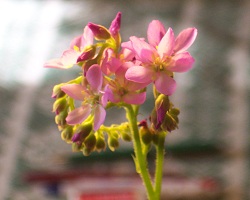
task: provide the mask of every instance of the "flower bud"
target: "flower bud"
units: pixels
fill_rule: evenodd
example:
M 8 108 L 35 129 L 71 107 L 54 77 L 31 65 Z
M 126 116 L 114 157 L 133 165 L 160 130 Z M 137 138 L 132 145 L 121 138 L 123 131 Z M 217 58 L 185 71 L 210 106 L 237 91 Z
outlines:
M 142 142 L 146 145 L 150 144 L 151 143 L 153 138 L 153 134 L 151 132 L 148 127 L 142 127 L 139 129 L 139 133 L 141 137 Z
M 111 151 L 115 151 L 115 149 L 119 147 L 119 143 L 118 138 L 117 138 L 110 136 L 108 138 L 108 145 Z
M 173 129 L 174 130 L 178 128 L 178 122 L 168 113 L 167 113 L 163 122 L 161 126 L 163 130 L 169 131 L 170 133 Z
M 147 122 L 146 120 L 142 120 L 139 124 L 140 130 L 139 128 L 139 132 L 142 142 L 146 145 L 150 144 L 153 138 L 153 136 L 151 132 L 148 127 Z
M 50 97 L 55 98 L 59 98 L 64 96 L 65 94 L 61 89 L 62 84 L 57 84 L 59 85 L 55 85 L 53 89 L 52 96 Z
M 96 143 L 96 138 L 94 134 L 92 133 L 90 134 L 89 134 L 87 138 L 84 140 L 85 148 L 90 150 L 93 151 L 95 147 Z
M 88 60 L 94 57 L 95 56 L 96 48 L 94 45 L 89 46 L 86 50 L 85 48 L 85 51 L 78 57 L 77 62 L 80 62 Z
M 118 12 L 115 18 L 112 22 L 109 28 L 109 30 L 112 36 L 117 36 L 115 35 L 119 34 L 119 32 L 121 24 L 121 12 Z
M 103 26 L 92 23 L 88 23 L 88 27 L 90 28 L 94 35 L 95 39 L 100 40 L 106 40 L 110 38 L 111 36 L 110 32 Z
M 106 148 L 106 144 L 104 138 L 99 136 L 96 138 L 96 146 L 95 146 L 97 151 L 101 151 L 105 149 Z
M 60 126 L 65 126 L 67 124 L 66 119 L 66 118 L 68 114 L 67 110 L 65 110 L 56 115 L 55 119 L 55 123 Z
M 162 123 L 166 114 L 166 113 L 169 109 L 170 108 L 170 104 L 168 96 L 164 95 L 165 94 L 160 94 L 156 99 L 155 103 L 155 107 L 156 113 L 157 121 L 155 125 L 156 129 L 158 129 Z
M 52 111 L 57 113 L 58 114 L 64 110 L 65 110 L 65 109 L 67 106 L 67 102 L 65 98 L 64 97 L 60 97 L 62 98 L 59 98 L 55 101 L 53 105 L 53 109 Z
M 66 129 L 65 127 L 61 133 L 61 136 L 62 140 L 66 141 L 68 143 L 72 143 L 73 129 L 73 127 L 71 126 L 67 126 Z
M 84 123 L 80 125 L 79 125 L 74 133 L 73 138 L 72 136 L 72 141 L 75 142 L 80 142 L 78 141 L 82 142 L 86 139 L 84 138 L 87 138 L 93 129 L 93 127 L 92 122 L 86 122 L 88 123 Z
M 126 131 L 122 131 L 121 133 L 121 137 L 124 141 L 128 141 L 128 142 L 132 140 L 131 135 Z
M 72 143 L 72 151 L 74 152 L 78 152 L 82 151 L 84 147 L 83 146 L 81 143 Z

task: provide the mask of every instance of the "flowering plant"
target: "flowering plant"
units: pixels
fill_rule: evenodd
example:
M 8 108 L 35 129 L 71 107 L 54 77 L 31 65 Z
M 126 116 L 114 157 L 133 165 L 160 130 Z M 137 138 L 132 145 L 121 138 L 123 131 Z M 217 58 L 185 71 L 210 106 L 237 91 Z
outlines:
M 122 43 L 120 35 L 121 13 L 119 12 L 108 29 L 100 25 L 89 23 L 84 29 L 83 34 L 73 39 L 68 50 L 64 51 L 61 57 L 44 63 L 46 68 L 68 69 L 77 64 L 80 68 L 80 75 L 66 83 L 59 84 L 54 87 L 52 96 L 55 100 L 52 110 L 56 113 L 55 121 L 61 133 L 62 139 L 71 144 L 73 151 L 82 151 L 86 156 L 95 151 L 103 151 L 107 146 L 113 151 L 119 147 L 119 137 L 125 141 L 132 141 L 134 149 L 133 157 L 137 171 L 140 175 L 147 191 L 147 198 L 153 200 L 160 199 L 162 178 L 162 171 L 164 156 L 164 145 L 166 134 L 178 128 L 178 119 L 179 111 L 168 98 L 175 92 L 176 84 L 174 77 L 174 72 L 185 72 L 192 68 L 195 59 L 186 51 L 195 40 L 197 33 L 195 28 L 184 29 L 176 38 L 171 28 L 166 29 L 160 21 L 154 20 L 149 24 L 147 32 L 147 41 L 143 38 L 132 36 L 129 41 Z M 127 121 L 120 124 L 104 125 L 106 110 L 115 106 L 125 108 Z M 145 102 L 148 86 L 153 82 L 154 108 L 148 117 L 141 121 L 137 119 L 140 106 Z M 156 147 L 156 164 L 154 178 L 150 175 L 147 166 L 147 155 L 152 146 Z

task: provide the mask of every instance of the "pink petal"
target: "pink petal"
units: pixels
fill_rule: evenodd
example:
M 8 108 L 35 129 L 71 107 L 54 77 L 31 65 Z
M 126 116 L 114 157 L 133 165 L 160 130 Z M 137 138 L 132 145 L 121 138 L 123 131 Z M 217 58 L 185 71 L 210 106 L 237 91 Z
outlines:
M 95 131 L 99 129 L 99 128 L 104 122 L 106 115 L 106 111 L 101 105 L 97 105 L 94 112 L 95 112 L 94 115 L 94 129 Z
M 176 84 L 175 80 L 166 74 L 165 73 L 161 73 L 157 80 L 155 82 L 155 86 L 157 90 L 158 91 L 163 94 L 168 95 L 172 95 L 174 92 L 176 88 Z
M 147 32 L 147 37 L 150 45 L 154 46 L 154 47 L 158 46 L 159 43 L 165 34 L 166 32 L 164 25 L 159 21 L 158 20 L 154 20 L 149 24 Z
M 173 65 L 169 66 L 168 69 L 169 71 L 176 72 L 185 72 L 191 69 L 195 60 L 194 59 L 188 52 L 186 52 L 178 54 L 173 57 L 174 62 Z
M 78 58 L 80 54 L 80 53 L 70 49 L 71 50 L 68 50 L 64 51 L 62 57 L 61 56 L 61 61 L 65 67 L 65 68 L 69 68 L 73 66 L 75 64 L 76 64 Z
M 141 66 L 134 66 L 130 68 L 126 71 L 125 76 L 127 80 L 128 78 L 128 80 L 140 83 L 148 83 L 152 82 L 152 78 L 154 74 L 154 71 L 148 68 Z
M 103 105 L 105 107 L 106 106 L 110 96 L 112 92 L 107 84 L 104 89 L 103 94 L 101 98 L 101 105 Z
M 197 34 L 197 29 L 195 28 L 189 28 L 184 30 L 177 36 L 176 40 L 176 44 L 174 50 L 174 51 L 179 53 L 183 52 L 189 48 L 192 44 L 196 38 Z
M 53 59 L 46 62 L 43 67 L 48 68 L 65 69 L 66 69 L 64 65 L 62 64 L 61 59 L 62 58 L 56 58 L 58 59 Z
M 148 44 L 148 43 L 141 39 L 134 36 L 133 35 L 130 39 L 132 43 L 133 49 L 142 62 L 146 63 L 150 63 L 153 62 L 154 55 L 156 52 L 153 48 L 153 47 Z
M 80 100 L 81 102 L 84 98 L 84 87 L 82 85 L 76 84 L 68 84 L 63 86 L 62 85 L 61 90 L 71 97 L 76 100 Z
M 158 46 L 158 49 L 157 50 L 160 57 L 163 58 L 165 56 L 170 56 L 172 53 L 174 48 L 175 42 L 174 33 L 172 29 L 170 27 L 167 32 L 161 40 Z
M 92 88 L 95 92 L 99 92 L 101 88 L 103 81 L 103 77 L 102 72 L 99 65 L 95 64 L 91 66 L 88 70 L 86 74 L 87 81 L 88 81 Z
M 120 52 L 121 52 L 121 56 L 122 54 L 125 61 L 129 61 L 133 60 L 133 59 L 135 56 L 134 52 L 131 50 L 127 48 L 122 48 Z
M 141 92 L 143 93 L 133 93 L 125 94 L 127 95 L 123 96 L 123 100 L 125 103 L 139 105 L 144 103 L 146 99 L 146 92 Z
M 125 42 L 121 43 L 121 47 L 126 49 L 130 49 L 129 50 L 133 51 L 133 49 L 132 42 L 130 41 Z
M 80 48 L 82 40 L 82 35 L 81 35 L 76 37 L 71 41 L 70 45 L 70 49 L 73 49 L 73 51 L 75 46 L 79 48 L 80 51 Z
M 81 46 L 79 47 L 84 48 L 86 46 L 91 45 L 93 44 L 94 38 L 93 32 L 91 30 L 88 26 L 85 26 L 82 38 Z
M 86 104 L 88 105 L 82 106 L 80 107 L 75 109 L 69 113 L 66 119 L 67 123 L 70 125 L 74 125 L 79 124 L 85 120 L 89 115 L 91 111 L 91 109 L 90 105 Z

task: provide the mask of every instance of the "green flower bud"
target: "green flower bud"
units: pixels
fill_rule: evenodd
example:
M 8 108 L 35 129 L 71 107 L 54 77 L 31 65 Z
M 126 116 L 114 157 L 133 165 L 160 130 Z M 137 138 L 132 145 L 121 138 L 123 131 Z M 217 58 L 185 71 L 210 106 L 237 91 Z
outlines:
M 60 126 L 65 127 L 63 126 L 67 125 L 66 118 L 68 114 L 67 110 L 65 110 L 61 112 L 57 115 L 56 115 L 55 119 L 55 123 L 59 125 Z
M 84 146 L 80 143 L 72 143 L 72 151 L 75 152 L 79 152 L 83 150 Z
M 179 116 L 178 115 L 180 114 L 180 110 L 177 108 L 171 108 L 169 111 L 171 115 Z
M 84 139 L 85 148 L 90 150 L 93 151 L 96 145 L 96 138 L 94 134 L 92 133 L 87 136 L 89 137 L 86 137 L 85 141 Z
M 82 143 L 85 139 L 86 138 L 87 138 L 91 132 L 92 132 L 93 128 L 92 122 L 86 122 L 88 123 L 84 123 L 78 126 L 74 133 L 73 138 L 72 136 L 72 141 L 75 142 L 81 141 Z
M 62 98 L 59 98 L 55 101 L 53 105 L 53 109 L 52 111 L 57 113 L 58 114 L 64 110 L 65 110 L 66 107 L 67 109 L 67 102 L 65 98 L 64 97 L 60 97 Z
M 154 134 L 152 134 L 152 140 L 155 145 L 158 145 L 159 137 L 160 136 L 156 133 Z
M 111 151 L 115 151 L 115 148 L 116 150 L 119 146 L 119 143 L 118 138 L 115 138 L 111 136 L 109 136 L 108 139 L 108 145 Z
M 52 96 L 50 97 L 55 98 L 59 98 L 65 96 L 65 93 L 61 90 L 61 86 L 64 84 L 57 84 L 59 85 L 55 85 L 53 89 Z
M 68 143 L 72 143 L 73 129 L 73 127 L 71 126 L 67 126 L 66 129 L 65 127 L 61 133 L 61 136 L 62 140 L 66 141 Z
M 139 129 L 139 133 L 141 137 L 142 142 L 146 145 L 150 144 L 151 143 L 153 138 L 153 134 L 151 132 L 148 127 L 143 126 Z
M 103 137 L 99 136 L 96 138 L 96 146 L 95 147 L 97 151 L 101 151 L 105 149 L 106 147 L 105 139 Z
M 126 131 L 122 131 L 121 133 L 121 137 L 124 141 L 128 141 L 128 142 L 132 140 L 131 135 Z
M 172 117 L 169 113 L 167 113 L 163 122 L 161 126 L 161 127 L 163 130 L 171 132 L 172 131 L 178 128 L 178 122 L 174 119 L 173 115 Z

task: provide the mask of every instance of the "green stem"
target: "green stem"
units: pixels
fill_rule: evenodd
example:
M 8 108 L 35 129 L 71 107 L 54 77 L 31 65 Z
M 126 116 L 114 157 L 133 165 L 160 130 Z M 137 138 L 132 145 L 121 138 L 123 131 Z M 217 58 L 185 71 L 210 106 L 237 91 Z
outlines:
M 161 132 L 159 133 L 158 144 L 156 148 L 156 162 L 155 179 L 155 189 L 156 199 L 160 199 L 161 193 L 162 180 L 163 172 L 164 154 L 165 152 L 164 145 L 166 133 L 165 132 Z
M 127 105 L 126 108 L 127 113 L 127 117 L 129 122 L 132 134 L 133 140 L 134 149 L 135 155 L 135 161 L 138 169 L 138 173 L 139 173 L 142 179 L 147 191 L 147 195 L 149 200 L 156 200 L 154 190 L 149 173 L 147 166 L 146 156 L 143 155 L 141 142 L 138 129 L 137 120 L 138 107 L 134 107 L 134 110 L 133 107 L 131 105 Z

